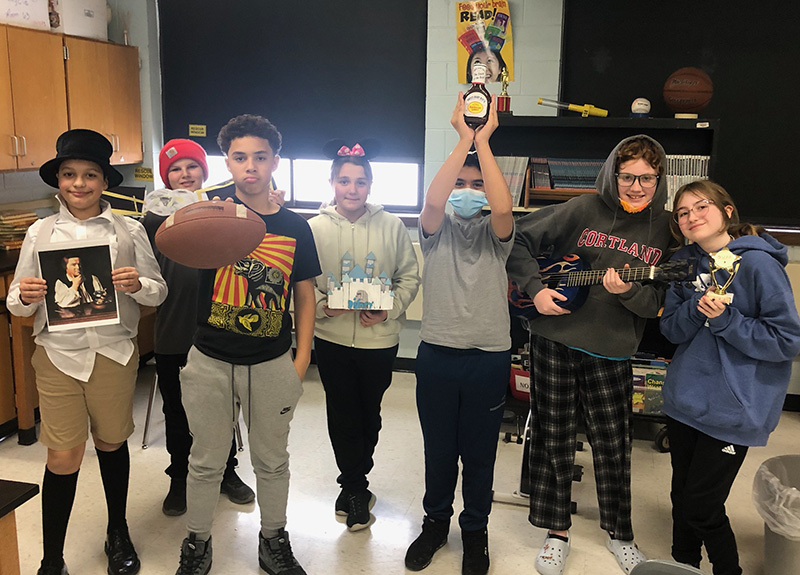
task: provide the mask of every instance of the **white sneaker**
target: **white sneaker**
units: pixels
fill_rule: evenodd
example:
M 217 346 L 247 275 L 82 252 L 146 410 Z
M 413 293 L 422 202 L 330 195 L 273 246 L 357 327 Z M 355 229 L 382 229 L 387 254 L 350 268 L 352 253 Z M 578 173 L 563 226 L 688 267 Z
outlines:
M 570 550 L 570 542 L 553 537 L 548 534 L 545 539 L 544 543 L 535 561 L 535 567 L 539 574 L 544 575 L 562 575 L 567 557 Z
M 638 548 L 633 540 L 628 541 L 612 539 L 610 535 L 606 534 L 606 548 L 614 555 L 620 567 L 626 574 L 630 574 L 633 568 L 640 563 L 646 561 L 646 558 Z

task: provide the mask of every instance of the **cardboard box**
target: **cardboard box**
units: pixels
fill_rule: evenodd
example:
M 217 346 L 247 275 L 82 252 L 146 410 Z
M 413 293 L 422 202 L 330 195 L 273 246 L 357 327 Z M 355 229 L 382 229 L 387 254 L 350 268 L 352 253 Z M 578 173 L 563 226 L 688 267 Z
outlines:
M 55 32 L 106 41 L 108 40 L 108 16 L 106 0 L 54 0 L 53 5 L 57 20 L 56 25 L 51 29 Z
M 48 0 L 28 0 L 24 2 L 17 0 L 0 0 L 0 22 L 17 26 L 51 31 L 51 27 L 49 15 Z

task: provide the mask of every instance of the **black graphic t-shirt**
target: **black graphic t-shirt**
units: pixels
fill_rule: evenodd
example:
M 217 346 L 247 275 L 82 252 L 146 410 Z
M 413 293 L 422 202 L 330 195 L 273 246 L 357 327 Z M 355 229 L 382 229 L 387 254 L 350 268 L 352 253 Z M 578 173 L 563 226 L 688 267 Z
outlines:
M 251 365 L 279 357 L 291 348 L 292 342 L 291 330 L 292 322 L 289 310 L 294 283 L 318 276 L 321 272 L 313 236 L 307 222 L 294 212 L 281 208 L 276 214 L 261 215 L 266 225 L 266 234 L 260 245 L 248 256 L 231 265 L 213 270 L 200 270 L 199 277 L 198 329 L 195 338 L 195 346 L 206 355 L 234 364 Z M 243 203 L 233 195 L 233 184 L 213 191 L 213 196 L 232 197 L 238 203 Z

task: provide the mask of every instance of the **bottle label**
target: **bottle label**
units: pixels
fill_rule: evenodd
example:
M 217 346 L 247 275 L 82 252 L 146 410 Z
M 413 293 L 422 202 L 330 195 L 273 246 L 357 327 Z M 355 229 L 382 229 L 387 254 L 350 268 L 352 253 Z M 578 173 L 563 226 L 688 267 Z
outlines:
M 487 73 L 487 67 L 481 63 L 477 62 L 473 64 L 471 72 L 471 80 L 473 84 L 485 84 Z
M 466 96 L 465 101 L 465 110 L 464 115 L 474 117 L 483 117 L 488 109 L 489 102 L 488 101 L 484 94 L 476 92 Z

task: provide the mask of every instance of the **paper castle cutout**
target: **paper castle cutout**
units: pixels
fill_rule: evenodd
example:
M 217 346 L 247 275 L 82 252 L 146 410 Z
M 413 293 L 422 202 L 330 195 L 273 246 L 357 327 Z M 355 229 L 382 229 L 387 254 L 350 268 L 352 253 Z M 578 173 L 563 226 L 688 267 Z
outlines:
M 366 263 L 364 268 L 354 262 L 348 251 L 341 259 L 341 284 L 336 279 L 333 273 L 328 274 L 327 283 L 328 305 L 329 309 L 376 310 L 388 310 L 393 308 L 393 300 L 394 294 L 390 277 L 383 271 L 378 277 L 374 277 L 376 257 L 372 251 L 366 257 Z

